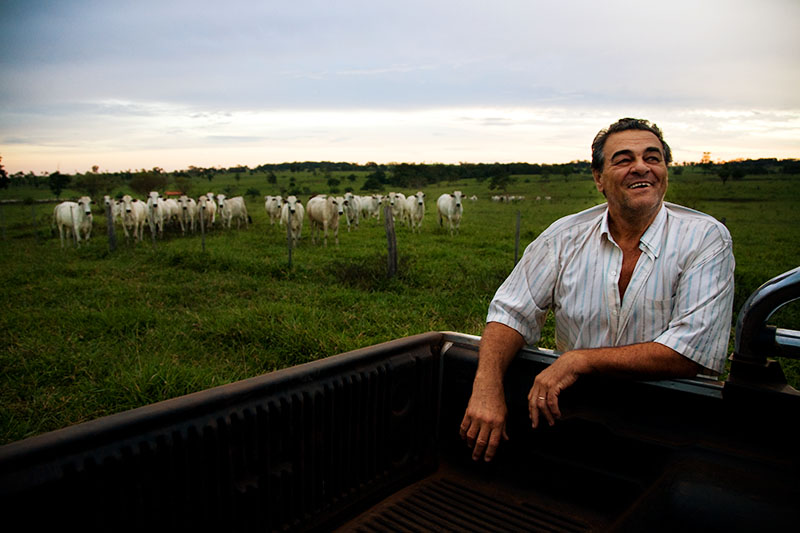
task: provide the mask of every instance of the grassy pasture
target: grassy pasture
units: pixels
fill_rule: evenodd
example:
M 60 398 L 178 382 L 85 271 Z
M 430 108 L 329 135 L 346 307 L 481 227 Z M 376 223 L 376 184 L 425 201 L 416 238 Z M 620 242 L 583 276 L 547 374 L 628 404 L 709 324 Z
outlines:
M 253 224 L 249 229 L 211 230 L 203 253 L 199 235 L 183 237 L 175 230 L 152 246 L 148 230 L 144 243 L 127 243 L 118 227 L 118 250 L 109 252 L 104 215 L 96 211 L 92 242 L 79 249 L 60 250 L 58 236 L 49 232 L 53 204 L 17 204 L 0 206 L 0 265 L 3 277 L 0 311 L 0 444 L 90 419 L 406 335 L 435 330 L 451 330 L 480 335 L 490 297 L 513 266 L 516 213 L 521 212 L 521 250 L 556 218 L 602 202 L 588 175 L 564 177 L 519 176 L 508 194 L 525 194 L 526 201 L 516 204 L 490 203 L 488 185 L 471 180 L 426 187 L 426 215 L 421 235 L 398 225 L 399 274 L 391 280 L 386 277 L 387 246 L 383 224 L 368 220 L 350 234 L 342 223 L 338 246 L 311 245 L 308 223 L 289 270 L 284 229 L 269 225 L 261 197 L 246 198 Z M 753 176 L 723 185 L 718 178 L 687 170 L 672 177 L 667 199 L 724 219 L 734 238 L 737 291 L 735 313 L 758 284 L 800 264 L 800 195 L 797 176 Z M 193 196 L 211 190 L 235 196 L 255 187 L 262 194 L 277 194 L 291 179 L 288 173 L 269 186 L 265 174 L 225 175 L 193 181 Z M 460 234 L 452 237 L 435 222 L 435 199 L 440 193 L 457 189 L 479 196 L 478 202 L 467 201 Z M 291 174 L 302 191 L 329 192 L 322 175 Z M 792 303 L 773 317 L 780 326 L 800 329 L 800 309 Z M 46 189 L 12 189 L 0 192 L 0 198 L 44 198 L 51 195 Z M 793 383 L 798 384 L 797 367 L 792 361 L 783 364 Z M 347 172 L 335 176 L 358 191 L 365 172 L 351 185 Z M 541 346 L 553 347 L 552 326 L 547 326 Z M 78 196 L 77 192 L 66 190 L 61 197 Z

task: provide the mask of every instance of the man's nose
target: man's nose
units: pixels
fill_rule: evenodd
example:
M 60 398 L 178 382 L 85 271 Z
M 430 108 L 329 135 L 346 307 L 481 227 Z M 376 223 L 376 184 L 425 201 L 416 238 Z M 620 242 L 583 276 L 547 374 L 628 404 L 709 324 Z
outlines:
M 650 171 L 649 167 L 642 158 L 636 158 L 632 167 L 632 171 L 640 174 L 645 174 Z

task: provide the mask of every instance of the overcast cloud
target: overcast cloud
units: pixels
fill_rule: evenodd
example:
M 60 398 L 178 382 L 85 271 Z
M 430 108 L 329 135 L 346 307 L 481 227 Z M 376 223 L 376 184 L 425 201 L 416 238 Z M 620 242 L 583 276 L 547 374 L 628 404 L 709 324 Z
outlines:
M 419 1 L 391 2 L 347 0 L 276 2 L 146 2 L 89 1 L 4 1 L 0 6 L 0 154 L 8 171 L 84 171 L 97 163 L 104 169 L 233 165 L 300 160 L 445 162 L 474 161 L 564 162 L 589 157 L 588 146 L 595 132 L 621 116 L 641 116 L 659 123 L 679 160 L 697 160 L 707 150 L 716 158 L 800 156 L 800 32 L 796 31 L 800 6 L 795 0 L 723 1 L 676 1 L 658 4 L 628 1 Z

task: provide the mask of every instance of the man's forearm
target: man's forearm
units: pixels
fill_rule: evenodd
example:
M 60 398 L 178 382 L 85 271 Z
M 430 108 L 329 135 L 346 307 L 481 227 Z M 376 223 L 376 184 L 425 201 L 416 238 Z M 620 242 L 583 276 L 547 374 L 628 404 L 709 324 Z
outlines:
M 542 415 L 551 426 L 561 415 L 558 399 L 561 392 L 572 385 L 582 375 L 601 374 L 638 379 L 657 379 L 694 376 L 699 370 L 700 366 L 672 349 L 655 342 L 616 347 L 571 350 L 562 354 L 547 368 L 537 375 L 528 396 L 529 412 L 534 427 L 538 427 Z
M 568 352 L 563 355 L 582 356 L 585 362 L 579 374 L 602 374 L 639 379 L 661 379 L 679 377 L 691 377 L 695 375 L 701 370 L 701 366 L 665 345 L 654 342 L 649 342 L 624 346 L 597 348 Z
M 484 329 L 480 343 L 478 369 L 476 373 L 476 380 L 483 380 L 502 383 L 503 377 L 507 369 L 517 352 L 524 346 L 525 342 L 521 334 L 512 328 L 497 322 L 489 322 Z

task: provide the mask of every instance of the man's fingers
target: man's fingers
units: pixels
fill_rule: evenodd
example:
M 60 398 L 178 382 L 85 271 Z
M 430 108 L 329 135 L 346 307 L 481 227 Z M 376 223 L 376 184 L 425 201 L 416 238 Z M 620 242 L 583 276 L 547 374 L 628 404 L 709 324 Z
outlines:
M 547 403 L 549 411 L 551 412 L 554 419 L 561 419 L 561 413 L 559 408 L 558 397 L 558 392 L 553 392 L 551 388 L 551 391 L 547 398 Z M 555 422 L 551 422 L 551 424 Z
M 550 426 L 554 425 L 556 419 L 560 418 L 561 414 L 558 405 L 558 395 L 551 389 L 546 393 L 542 387 L 534 385 L 529 393 L 528 398 L 529 414 L 533 428 L 539 427 L 540 420 L 544 418 Z
M 471 424 L 471 420 L 466 414 L 460 426 L 459 431 L 460 436 L 463 440 L 467 440 L 467 434 Z
M 477 436 L 473 450 L 472 459 L 477 461 L 482 457 L 489 444 L 491 436 L 491 430 L 484 426 L 483 426 Z M 493 456 L 496 443 L 490 453 L 492 454 L 489 457 Z

